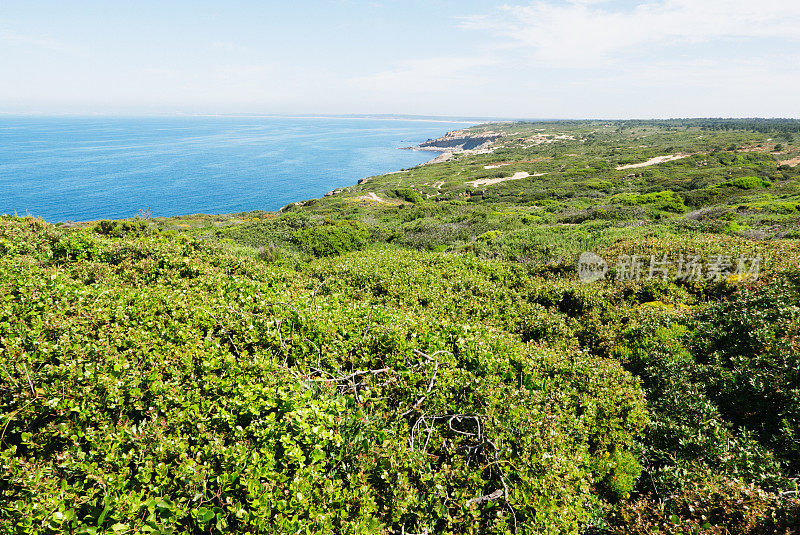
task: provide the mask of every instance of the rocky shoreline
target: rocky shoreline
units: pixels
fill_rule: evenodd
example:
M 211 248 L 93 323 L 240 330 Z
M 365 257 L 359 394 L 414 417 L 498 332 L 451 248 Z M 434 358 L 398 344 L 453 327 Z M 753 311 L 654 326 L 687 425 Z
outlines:
M 398 147 L 402 150 L 409 150 L 442 153 L 416 167 L 445 162 L 452 159 L 454 155 L 462 153 L 473 154 L 488 153 L 492 152 L 491 145 L 503 135 L 501 133 L 491 131 L 472 134 L 466 130 L 453 130 L 436 139 L 431 139 L 414 146 Z M 339 188 L 325 193 L 326 198 L 342 192 L 345 188 Z M 367 177 L 357 180 L 359 185 L 369 181 L 373 177 Z
M 503 135 L 500 133 L 491 131 L 472 134 L 466 130 L 456 130 L 448 132 L 443 136 L 435 139 L 430 139 L 415 146 L 401 147 L 402 150 L 410 150 L 434 152 L 441 152 L 442 154 L 419 165 L 426 165 L 445 162 L 449 160 L 456 154 L 462 153 L 475 154 L 492 152 L 491 145 Z
M 428 140 L 415 146 L 405 147 L 400 148 L 404 150 L 412 150 L 455 153 L 460 152 L 486 149 L 503 134 L 491 131 L 474 134 L 470 133 L 464 130 L 456 130 L 447 133 L 442 137 Z

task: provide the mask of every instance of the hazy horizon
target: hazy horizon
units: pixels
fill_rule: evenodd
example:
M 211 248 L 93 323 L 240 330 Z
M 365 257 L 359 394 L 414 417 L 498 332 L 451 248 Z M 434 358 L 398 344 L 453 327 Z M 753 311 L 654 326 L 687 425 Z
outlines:
M 733 120 L 748 119 L 800 120 L 800 117 L 780 116 L 674 116 L 656 117 L 650 116 L 606 117 L 475 117 L 460 115 L 422 115 L 398 113 L 377 113 L 367 114 L 345 113 L 340 114 L 268 113 L 214 113 L 150 112 L 99 112 L 95 113 L 81 112 L 10 112 L 0 111 L 0 117 L 4 117 L 77 118 L 182 118 L 202 117 L 215 118 L 274 118 L 297 119 L 379 119 L 409 121 L 453 123 L 451 122 L 476 123 L 526 122 L 601 121 L 659 121 L 705 119 Z

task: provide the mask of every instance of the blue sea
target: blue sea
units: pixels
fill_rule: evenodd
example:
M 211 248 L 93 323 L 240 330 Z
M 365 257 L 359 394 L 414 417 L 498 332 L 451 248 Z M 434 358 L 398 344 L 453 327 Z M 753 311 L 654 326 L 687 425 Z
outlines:
M 230 213 L 254 210 L 276 210 L 290 202 L 319 197 L 336 188 L 355 184 L 360 178 L 410 167 L 434 157 L 435 153 L 401 150 L 397 147 L 414 145 L 470 123 L 411 120 L 347 118 L 243 118 L 239 117 L 89 118 L 0 117 L 0 214 L 30 214 L 52 222 L 132 217 L 141 209 L 150 208 L 155 217 L 199 213 Z

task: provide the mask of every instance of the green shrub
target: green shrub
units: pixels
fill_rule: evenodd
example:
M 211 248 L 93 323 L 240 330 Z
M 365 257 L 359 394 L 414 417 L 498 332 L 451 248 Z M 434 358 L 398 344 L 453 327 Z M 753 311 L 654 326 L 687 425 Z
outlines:
M 80 231 L 76 232 L 72 232 L 55 237 L 52 246 L 52 252 L 54 260 L 59 261 L 92 260 L 97 259 L 101 256 L 103 252 L 109 249 L 108 245 L 103 243 L 100 239 L 85 231 Z
M 420 193 L 410 188 L 403 188 L 399 189 L 395 189 L 394 194 L 399 198 L 411 203 L 419 203 L 423 201 L 423 198 Z
M 614 353 L 633 374 L 640 378 L 647 394 L 650 417 L 648 428 L 642 438 L 642 446 L 647 460 L 648 477 L 641 490 L 648 491 L 646 485 L 654 485 L 663 493 L 677 492 L 690 482 L 704 478 L 709 470 L 748 482 L 773 485 L 785 483 L 780 466 L 772 452 L 757 442 L 752 431 L 745 429 L 738 431 L 733 427 L 725 412 L 716 404 L 711 386 L 704 381 L 704 367 L 698 363 L 690 348 L 693 331 L 681 323 L 662 316 L 626 330 Z
M 596 459 L 596 470 L 602 479 L 598 487 L 611 499 L 616 501 L 629 498 L 634 489 L 643 469 L 632 452 L 621 450 L 615 450 L 610 453 L 606 451 Z
M 518 334 L 524 342 L 532 342 L 549 341 L 555 343 L 570 337 L 571 330 L 561 315 L 549 312 L 543 305 L 536 303 L 522 305 L 515 316 L 513 331 Z
M 502 233 L 498 230 L 492 230 L 484 233 L 477 237 L 476 239 L 480 241 L 491 241 L 497 239 Z
M 100 220 L 94 228 L 97 233 L 102 235 L 114 237 L 133 236 L 142 236 L 150 233 L 150 228 L 147 222 L 139 220 L 129 221 L 122 221 Z
M 686 210 L 682 197 L 673 191 L 666 190 L 644 194 L 621 194 L 612 198 L 612 202 L 630 205 L 645 206 L 658 211 L 663 211 L 677 213 L 684 213 Z
M 355 250 L 363 249 L 369 242 L 369 232 L 364 224 L 353 221 L 340 221 L 333 223 L 329 222 L 319 226 L 297 231 L 294 236 L 297 243 L 302 250 L 317 257 L 332 256 Z
M 692 322 L 691 349 L 701 367 L 700 378 L 705 385 L 705 389 L 727 419 L 735 425 L 751 431 L 763 445 L 789 466 L 792 473 L 800 473 L 800 349 L 800 275 L 794 273 L 761 283 L 754 291 L 744 290 L 731 299 L 711 306 Z
M 654 533 L 662 533 L 666 535 L 684 535 L 688 533 L 700 535 L 722 535 L 731 534 L 754 535 L 769 535 L 791 533 L 800 525 L 800 502 L 790 496 L 780 496 L 740 481 L 720 478 L 689 485 L 685 490 L 670 496 L 668 500 L 652 494 L 645 495 L 629 503 L 624 503 L 612 514 L 609 532 L 636 535 L 650 535 Z
M 731 179 L 715 186 L 715 188 L 736 188 L 744 190 L 758 189 L 772 186 L 772 183 L 759 177 L 751 176 L 747 177 L 740 177 L 733 179 Z

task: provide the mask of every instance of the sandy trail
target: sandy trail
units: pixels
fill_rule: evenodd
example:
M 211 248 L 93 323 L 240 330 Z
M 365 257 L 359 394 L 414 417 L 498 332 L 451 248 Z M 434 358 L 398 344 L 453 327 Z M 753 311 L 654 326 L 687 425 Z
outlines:
M 691 156 L 691 154 L 674 154 L 676 155 L 671 155 L 656 157 L 649 160 L 645 162 L 634 164 L 625 165 L 616 167 L 617 170 L 622 170 L 629 169 L 646 167 L 656 165 L 667 162 L 682 159 Z
M 391 202 L 380 197 L 376 193 L 372 192 L 368 192 L 367 194 L 362 196 L 356 197 L 356 200 L 376 202 L 384 204 L 392 204 Z
M 788 165 L 792 167 L 794 167 L 800 165 L 800 157 L 797 157 L 792 159 L 780 161 L 779 164 L 782 165 Z
M 504 161 L 495 162 L 484 166 L 486 170 L 499 168 L 504 166 L 515 165 L 513 164 L 538 163 L 551 159 L 550 157 L 543 157 L 526 160 Z M 571 156 L 579 156 L 575 154 Z
M 494 178 L 486 179 L 480 179 L 466 182 L 466 184 L 471 185 L 474 187 L 485 186 L 491 185 L 507 181 L 514 180 L 518 180 L 526 178 L 533 176 L 534 177 L 543 176 L 547 173 L 537 173 L 532 175 L 527 172 L 518 172 L 513 175 L 509 177 Z

